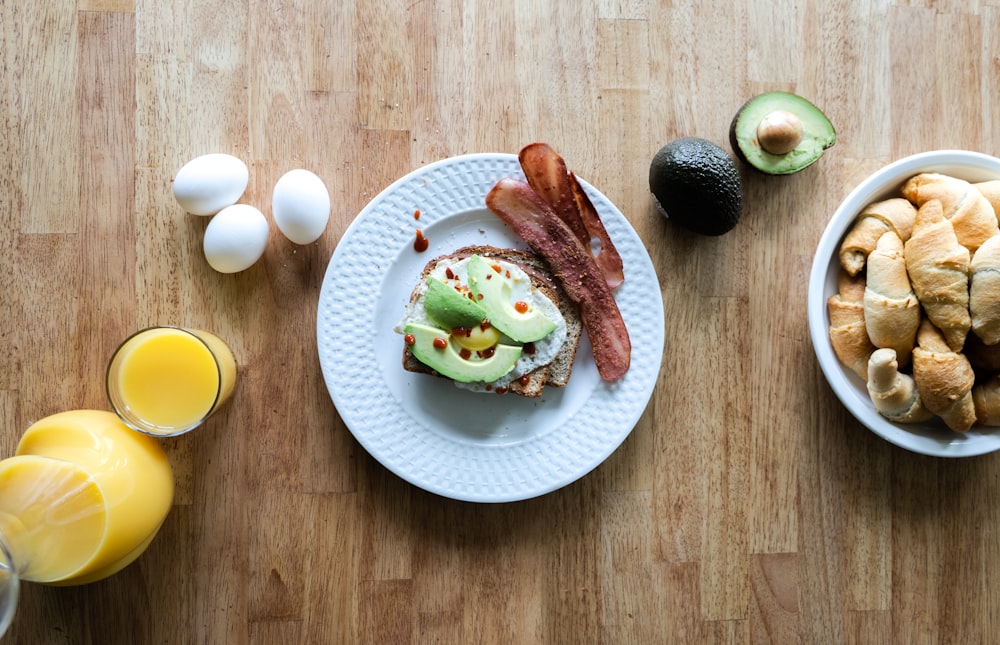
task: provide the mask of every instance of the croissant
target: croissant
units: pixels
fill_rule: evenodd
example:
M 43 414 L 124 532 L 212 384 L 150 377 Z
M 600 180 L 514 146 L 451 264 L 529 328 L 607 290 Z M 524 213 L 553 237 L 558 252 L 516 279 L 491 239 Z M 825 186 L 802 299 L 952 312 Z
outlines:
M 899 372 L 896 352 L 889 348 L 876 349 L 869 359 L 867 389 L 877 411 L 891 421 L 902 423 L 917 423 L 929 420 L 934 416 L 923 404 L 913 378 L 907 374 Z
M 997 219 L 1000 220 L 1000 179 L 992 179 L 988 181 L 982 181 L 973 185 L 983 195 L 993 208 L 993 212 L 997 214 Z
M 838 293 L 828 298 L 828 312 L 830 320 L 830 334 L 831 344 L 837 357 L 843 365 L 854 372 L 865 381 L 868 375 L 868 358 L 875 349 L 868 336 L 864 318 L 864 303 L 865 281 L 863 276 L 852 277 L 842 270 L 838 277 Z
M 990 203 L 977 188 L 965 180 L 938 173 L 921 173 L 909 179 L 903 186 L 902 194 L 919 208 L 931 200 L 939 200 L 942 204 L 943 216 L 951 221 L 958 241 L 971 252 L 975 252 L 978 247 L 989 238 L 1000 233 L 996 212 Z
M 972 390 L 972 394 L 977 423 L 988 426 L 1000 426 L 1000 375 L 995 375 L 974 386 Z
M 976 416 L 972 393 L 975 376 L 969 361 L 962 353 L 952 351 L 939 330 L 930 321 L 925 319 L 918 330 L 917 343 L 912 356 L 914 381 L 921 399 L 926 408 L 943 419 L 947 426 L 956 432 L 965 432 L 976 422 Z
M 972 184 L 987 200 L 991 205 L 999 221 L 1000 219 L 1000 180 L 991 180 Z
M 985 242 L 974 254 L 970 264 L 970 284 L 969 305 L 973 331 L 987 345 L 996 345 L 1000 340 L 1000 236 L 994 236 Z
M 969 307 L 968 272 L 970 256 L 968 249 L 959 244 L 951 222 L 943 217 L 941 202 L 932 199 L 919 208 L 911 237 L 904 244 L 904 254 L 906 267 L 914 290 L 928 317 L 943 333 L 950 347 L 957 351 L 961 349 L 971 326 Z
M 920 303 L 913 291 L 907 274 L 902 241 L 894 232 L 887 232 L 880 237 L 874 251 L 869 255 L 864 298 L 864 314 L 867 333 L 875 347 L 893 349 L 900 363 L 906 366 L 909 362 L 921 316 Z
M 852 276 L 857 275 L 864 267 L 868 256 L 875 248 L 878 240 L 883 233 L 890 231 L 895 232 L 901 240 L 906 241 L 911 234 L 916 213 L 914 205 L 904 198 L 895 197 L 870 204 L 861 212 L 842 242 L 839 253 L 839 257 L 842 267 Z

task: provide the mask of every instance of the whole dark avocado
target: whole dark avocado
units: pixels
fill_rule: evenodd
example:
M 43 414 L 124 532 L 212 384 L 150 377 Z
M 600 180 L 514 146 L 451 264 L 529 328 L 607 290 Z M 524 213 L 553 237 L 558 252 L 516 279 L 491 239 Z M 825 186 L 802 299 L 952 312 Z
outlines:
M 686 137 L 672 141 L 661 148 L 652 159 L 649 172 L 649 187 L 658 208 L 664 215 L 684 228 L 696 233 L 709 236 L 718 236 L 730 231 L 740 219 L 742 208 L 742 191 L 740 174 L 733 159 L 717 145 L 705 139 L 694 137 Z
M 836 134 L 832 123 L 820 109 L 803 97 L 787 92 L 775 91 L 758 95 L 750 99 L 738 110 L 731 123 L 729 135 L 731 145 L 738 157 L 753 168 L 765 174 L 780 175 L 796 173 L 813 164 L 836 142 Z

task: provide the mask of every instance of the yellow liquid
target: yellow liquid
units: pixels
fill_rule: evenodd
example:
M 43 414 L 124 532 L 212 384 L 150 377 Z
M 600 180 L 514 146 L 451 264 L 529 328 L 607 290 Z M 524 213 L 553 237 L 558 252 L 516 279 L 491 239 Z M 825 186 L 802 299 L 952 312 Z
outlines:
M 128 428 L 112 412 L 80 410 L 51 415 L 33 424 L 21 438 L 15 456 L 0 462 L 0 529 L 15 553 L 15 563 L 24 579 L 55 584 L 84 584 L 113 574 L 136 559 L 151 542 L 168 513 L 173 502 L 174 480 L 169 461 L 157 440 Z
M 141 420 L 148 430 L 165 434 L 190 428 L 201 422 L 219 405 L 227 399 L 235 383 L 235 361 L 228 347 L 216 337 L 207 333 L 168 328 L 154 328 L 142 332 L 128 341 L 121 351 L 115 378 L 119 395 L 128 413 Z
M 0 527 L 7 539 L 17 540 L 12 546 L 16 553 L 15 565 L 23 568 L 23 578 L 43 582 L 54 581 L 70 577 L 94 556 L 102 540 L 107 511 L 103 494 L 84 469 L 72 463 L 29 455 L 8 458 L 0 462 Z

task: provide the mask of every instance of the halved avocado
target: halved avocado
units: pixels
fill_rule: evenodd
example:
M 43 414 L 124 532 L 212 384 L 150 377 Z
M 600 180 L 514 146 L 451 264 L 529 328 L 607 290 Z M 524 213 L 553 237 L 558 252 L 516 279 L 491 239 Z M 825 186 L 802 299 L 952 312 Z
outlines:
M 775 91 L 758 95 L 747 101 L 733 118 L 730 129 L 730 143 L 739 158 L 760 172 L 774 175 L 791 174 L 802 170 L 817 161 L 836 141 L 835 129 L 825 114 L 807 99 L 789 92 Z

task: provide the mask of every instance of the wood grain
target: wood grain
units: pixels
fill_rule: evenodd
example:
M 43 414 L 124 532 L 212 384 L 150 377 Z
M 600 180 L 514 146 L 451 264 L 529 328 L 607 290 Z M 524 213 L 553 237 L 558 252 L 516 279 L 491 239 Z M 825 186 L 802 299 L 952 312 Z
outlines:
M 837 402 L 816 365 L 806 326 L 805 291 L 813 250 L 836 204 L 868 173 L 903 154 L 944 147 L 1000 153 L 1000 6 L 997 2 L 685 0 L 463 2 L 80 0 L 0 3 L 0 343 L 0 450 L 9 455 L 30 421 L 68 408 L 107 408 L 101 377 L 111 351 L 130 331 L 155 322 L 205 327 L 228 339 L 239 359 L 240 381 L 231 404 L 199 431 L 166 443 L 178 480 L 176 504 L 152 547 L 134 565 L 105 581 L 76 589 L 25 585 L 9 643 L 886 643 L 991 642 L 1000 631 L 999 456 L 939 461 L 893 448 L 864 429 Z M 478 505 L 447 500 L 413 487 L 388 472 L 356 443 L 335 411 L 320 374 L 314 332 L 318 293 L 331 254 L 358 211 L 391 181 L 422 164 L 469 151 L 513 152 L 533 140 L 546 140 L 622 209 L 651 253 L 663 293 L 667 343 L 653 399 L 625 444 L 589 476 L 544 497 L 514 504 Z M 655 212 L 645 183 L 649 160 L 660 146 L 678 136 L 702 136 L 726 147 L 730 119 L 746 98 L 771 88 L 799 92 L 822 107 L 838 127 L 838 144 L 813 168 L 783 179 L 744 172 L 744 215 L 736 229 L 717 239 L 684 232 Z M 330 224 L 318 243 L 299 247 L 273 233 L 262 261 L 237 276 L 215 274 L 201 256 L 205 219 L 183 214 L 170 196 L 173 173 L 196 154 L 226 151 L 247 160 L 252 176 L 245 200 L 269 214 L 271 188 L 283 171 L 305 166 L 325 179 L 335 203 Z

